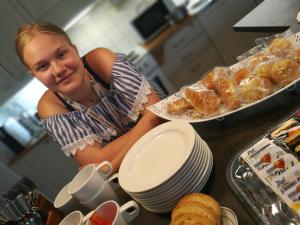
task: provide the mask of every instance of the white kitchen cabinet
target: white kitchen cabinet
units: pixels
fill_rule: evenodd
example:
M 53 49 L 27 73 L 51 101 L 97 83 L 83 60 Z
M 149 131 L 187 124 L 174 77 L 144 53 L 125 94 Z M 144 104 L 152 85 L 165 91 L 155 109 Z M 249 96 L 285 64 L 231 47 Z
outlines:
M 57 3 L 40 18 L 41 20 L 50 22 L 55 24 L 63 28 L 72 21 L 81 22 L 77 20 L 83 15 L 89 12 L 97 2 L 96 0 L 64 0 L 62 1 L 57 1 Z M 97 22 L 96 20 L 95 23 Z
M 247 51 L 251 48 L 255 46 L 255 39 L 259 37 L 267 35 L 266 33 L 235 32 L 232 27 L 236 23 L 256 6 L 255 1 L 251 0 L 242 0 L 244 1 L 236 0 L 218 0 L 213 3 L 205 10 L 199 14 L 196 18 L 201 23 L 214 44 L 220 53 L 226 65 L 232 65 L 237 61 L 236 57 L 243 53 Z
M 0 102 L 3 102 L 10 98 L 13 93 L 15 93 L 20 86 L 20 82 L 19 84 L 17 81 L 6 68 L 2 65 L 2 61 L 0 59 L 0 72 L 1 78 L 0 87 L 1 93 L 0 98 Z
M 77 172 L 79 168 L 76 162 L 71 158 L 66 157 L 61 150 L 60 147 L 47 136 L 38 144 L 26 154 L 16 161 L 10 165 L 13 170 L 21 176 L 25 176 L 32 180 L 36 184 L 38 188 L 45 196 L 51 200 L 53 200 L 59 191 L 66 183 L 70 182 Z
M 57 0 L 10 0 L 10 5 L 12 5 L 15 9 L 17 11 L 23 16 L 35 21 L 38 20 L 51 22 L 59 26 L 63 27 L 73 18 L 89 6 L 96 2 L 95 0 L 65 0 L 61 1 Z
M 10 0 L 9 2 L 21 15 L 28 16 L 35 20 L 41 19 L 44 15 L 48 13 L 48 11 L 52 10 L 59 1 L 60 0 L 50 0 L 52 1 L 46 0 Z
M 1 9 L 0 18 L 1 33 L 0 38 L 0 60 L 1 64 L 10 74 L 12 76 L 17 80 L 27 79 L 27 72 L 25 68 L 19 60 L 15 51 L 14 44 L 18 27 L 26 22 L 27 20 L 16 12 L 13 7 L 9 3 L 9 1 L 5 0 L 0 2 L 0 11 Z

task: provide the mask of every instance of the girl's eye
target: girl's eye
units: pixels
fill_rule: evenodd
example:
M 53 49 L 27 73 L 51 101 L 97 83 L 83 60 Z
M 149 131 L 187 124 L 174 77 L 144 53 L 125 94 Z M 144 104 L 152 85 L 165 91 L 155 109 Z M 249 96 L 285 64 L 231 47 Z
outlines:
M 45 71 L 47 69 L 48 65 L 46 64 L 42 64 L 40 65 L 35 69 L 38 71 Z
M 61 59 L 65 56 L 65 52 L 60 52 L 59 54 L 58 52 L 57 58 Z

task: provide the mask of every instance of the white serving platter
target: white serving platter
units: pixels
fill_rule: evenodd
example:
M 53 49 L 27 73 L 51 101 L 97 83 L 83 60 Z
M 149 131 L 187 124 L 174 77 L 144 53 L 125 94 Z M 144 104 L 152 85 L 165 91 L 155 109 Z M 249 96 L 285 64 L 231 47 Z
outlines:
M 262 99 L 252 103 L 242 105 L 241 107 L 235 110 L 229 111 L 216 115 L 209 117 L 193 118 L 184 113 L 175 115 L 176 114 L 173 114 L 167 113 L 166 108 L 167 104 L 182 97 L 182 93 L 178 92 L 147 108 L 149 109 L 149 110 L 158 116 L 167 120 L 184 120 L 187 122 L 192 123 L 196 123 L 209 121 L 218 119 L 222 119 L 222 118 L 227 116 L 241 111 L 261 103 L 286 90 L 292 90 L 296 85 L 298 81 L 299 83 L 300 78 L 298 78 L 298 79 L 274 92 L 271 94 Z M 290 40 L 294 48 L 300 48 L 300 32 L 297 33 L 292 35 L 286 38 Z M 239 63 L 235 64 L 230 67 L 236 67 Z

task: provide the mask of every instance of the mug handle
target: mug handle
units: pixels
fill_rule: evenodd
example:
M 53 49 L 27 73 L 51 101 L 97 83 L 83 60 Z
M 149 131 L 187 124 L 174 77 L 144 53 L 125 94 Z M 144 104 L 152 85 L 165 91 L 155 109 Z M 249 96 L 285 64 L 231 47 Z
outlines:
M 135 202 L 136 201 L 131 200 L 120 207 L 120 212 L 123 217 L 127 223 L 131 222 L 133 219 L 137 217 L 140 211 L 139 205 Z M 132 208 L 133 208 L 133 210 L 129 212 L 130 211 L 126 211 L 131 208 Z
M 120 186 L 118 179 L 118 173 L 117 173 L 113 175 L 108 179 L 109 183 L 114 190 L 115 188 L 115 190 L 119 188 Z
M 96 169 L 99 173 L 105 177 L 108 177 L 112 172 L 112 168 L 113 170 L 111 163 L 108 161 L 104 161 L 100 163 L 101 164 L 96 165 Z M 106 170 L 108 166 L 108 170 L 104 172 L 105 171 L 103 171 L 100 169 L 104 167 L 107 167 L 105 168 Z

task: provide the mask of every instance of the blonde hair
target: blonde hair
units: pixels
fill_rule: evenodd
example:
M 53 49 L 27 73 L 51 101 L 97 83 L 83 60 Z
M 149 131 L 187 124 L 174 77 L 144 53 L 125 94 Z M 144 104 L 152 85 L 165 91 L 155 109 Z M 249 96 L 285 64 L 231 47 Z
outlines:
M 22 25 L 18 30 L 15 42 L 15 49 L 18 56 L 22 63 L 26 66 L 27 66 L 25 61 L 24 58 L 24 49 L 28 43 L 32 40 L 34 36 L 40 33 L 46 33 L 61 36 L 66 39 L 69 43 L 69 44 L 73 44 L 72 43 L 69 37 L 64 30 L 63 30 L 59 27 L 53 24 L 46 22 L 34 22 L 36 23 Z

